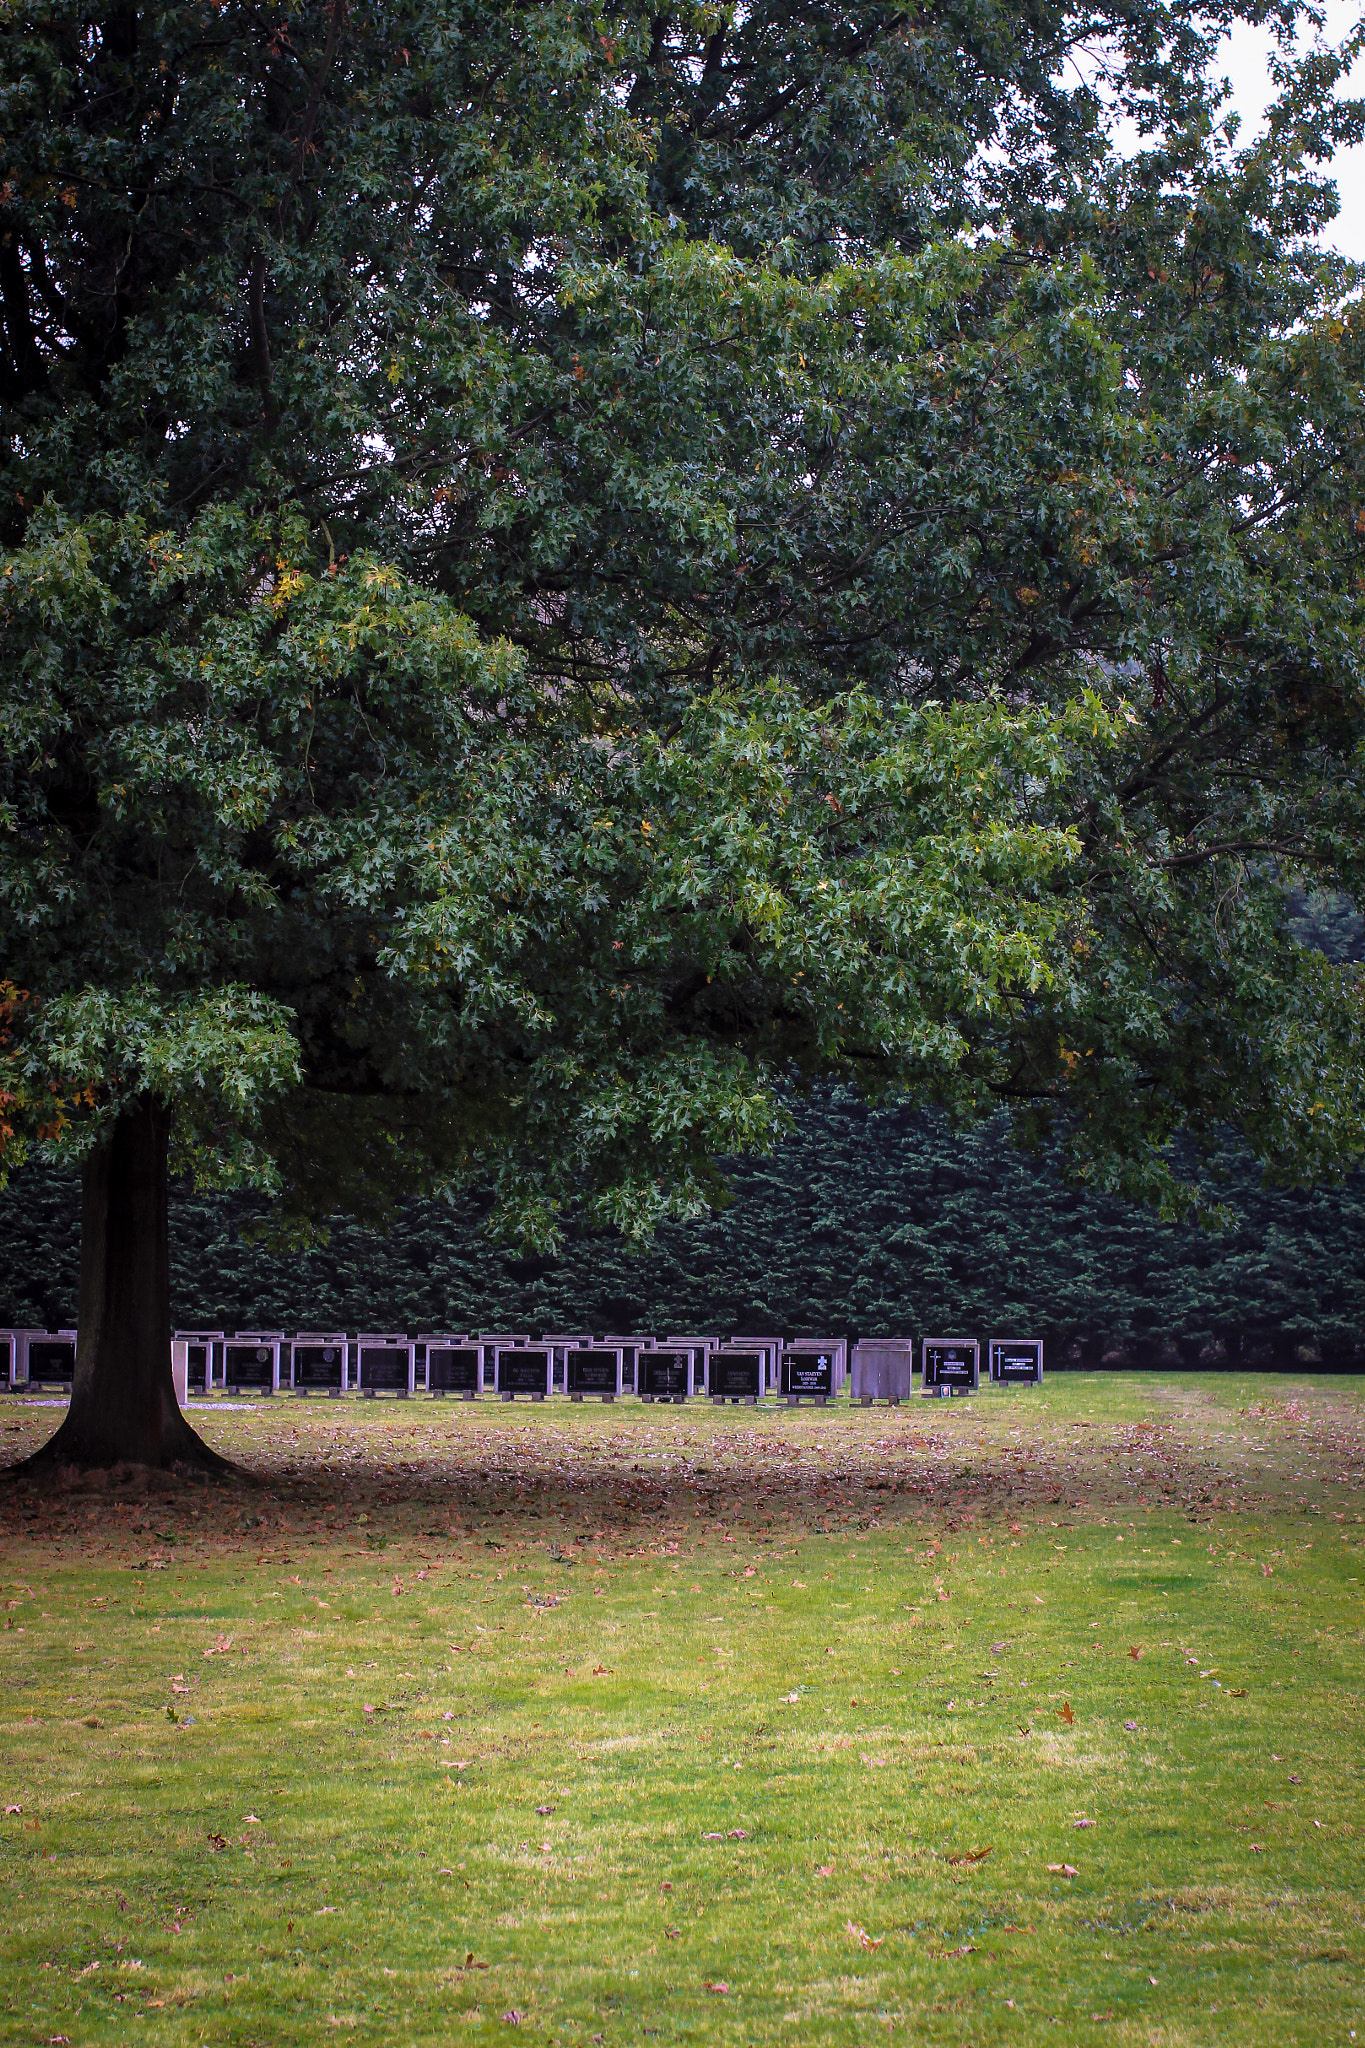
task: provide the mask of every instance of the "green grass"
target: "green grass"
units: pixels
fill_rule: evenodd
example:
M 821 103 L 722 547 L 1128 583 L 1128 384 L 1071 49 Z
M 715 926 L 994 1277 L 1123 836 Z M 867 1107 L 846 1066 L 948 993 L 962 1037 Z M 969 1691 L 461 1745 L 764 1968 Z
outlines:
M 872 1413 L 284 1401 L 196 1416 L 211 1441 L 263 1474 L 259 1492 L 0 1498 L 0 1805 L 4 1911 L 0 1929 L 0 2041 L 73 2043 L 485 2042 L 525 2028 L 547 2042 L 1034 2043 L 1365 2043 L 1361 1709 L 1365 1389 L 1356 1383 L 1181 1377 L 1072 1376 L 1033 1391 Z M 19 1452 L 51 1430 L 53 1410 L 0 1408 L 0 1445 Z

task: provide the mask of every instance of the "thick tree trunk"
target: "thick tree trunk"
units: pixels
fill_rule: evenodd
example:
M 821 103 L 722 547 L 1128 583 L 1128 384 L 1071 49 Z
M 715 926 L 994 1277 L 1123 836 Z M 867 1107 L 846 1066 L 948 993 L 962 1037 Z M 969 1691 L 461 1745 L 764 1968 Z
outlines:
M 234 1470 L 193 1431 L 177 1405 L 171 1373 L 168 1232 L 168 1162 L 170 1111 L 147 1095 L 119 1115 L 107 1142 L 88 1155 L 82 1174 L 82 1225 L 77 1348 L 70 1407 L 60 1430 L 20 1471 L 43 1467 L 183 1466 L 226 1474 Z

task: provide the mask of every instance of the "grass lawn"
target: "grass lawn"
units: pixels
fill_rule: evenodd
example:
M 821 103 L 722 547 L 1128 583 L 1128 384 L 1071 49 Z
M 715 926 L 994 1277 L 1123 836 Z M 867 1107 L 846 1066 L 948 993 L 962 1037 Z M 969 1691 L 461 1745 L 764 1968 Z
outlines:
M 1365 2041 L 1365 1744 L 1361 1713 L 1365 1386 L 1349 1380 L 1070 1374 L 1037 1389 L 887 1412 L 297 1401 L 199 1411 L 203 1434 L 262 1477 L 258 1490 L 0 1498 L 1 2041 L 29 2043 L 479 2043 L 526 2029 L 549 2044 L 667 2042 L 1251 2044 Z M 51 1431 L 58 1412 L 15 1400 L 0 1406 L 0 1450 L 18 1455 Z

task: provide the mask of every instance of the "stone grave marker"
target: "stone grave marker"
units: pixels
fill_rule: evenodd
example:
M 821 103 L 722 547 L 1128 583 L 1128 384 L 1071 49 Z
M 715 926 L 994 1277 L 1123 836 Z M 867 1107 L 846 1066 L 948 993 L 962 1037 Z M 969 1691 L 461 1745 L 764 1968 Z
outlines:
M 553 1356 L 553 1386 L 562 1389 L 565 1385 L 565 1356 L 570 1348 L 591 1346 L 594 1341 L 592 1333 L 543 1333 L 538 1341 L 551 1347 Z
M 707 1391 L 714 1404 L 722 1405 L 726 1402 L 756 1405 L 766 1390 L 767 1353 L 760 1347 L 722 1345 L 711 1352 L 707 1360 Z
M 1 1383 L 7 1390 L 16 1384 L 16 1372 L 18 1345 L 17 1340 L 18 1332 L 13 1329 L 0 1329 L 0 1371 L 4 1371 Z
M 68 1331 L 36 1332 L 29 1335 L 27 1378 L 30 1384 L 37 1384 L 70 1387 L 74 1375 L 76 1332 Z
M 520 1395 L 541 1402 L 553 1392 L 553 1350 L 549 1345 L 524 1343 L 513 1346 L 495 1345 L 494 1350 L 494 1387 L 500 1398 L 508 1402 Z
M 797 1405 L 804 1400 L 811 1400 L 818 1406 L 825 1406 L 836 1395 L 838 1358 L 833 1342 L 823 1345 L 813 1340 L 804 1341 L 783 1346 L 781 1364 L 782 1373 L 781 1388 L 789 1405 Z
M 530 1341 L 529 1336 L 521 1333 L 480 1333 L 478 1338 L 483 1358 L 483 1385 L 487 1388 L 495 1387 L 495 1350 L 501 1346 L 511 1348 L 527 1346 Z
M 222 1348 L 225 1331 L 178 1330 L 173 1333 L 173 1341 L 184 1343 L 187 1348 L 187 1377 L 190 1385 L 201 1388 L 206 1395 L 211 1394 L 215 1387 L 223 1384 L 223 1359 Z
M 482 1384 L 481 1345 L 464 1337 L 428 1335 L 425 1339 L 426 1357 L 427 1390 L 432 1398 L 455 1394 L 468 1401 L 477 1398 Z
M 713 1336 L 693 1336 L 673 1334 L 662 1340 L 668 1348 L 689 1349 L 693 1355 L 692 1390 L 695 1395 L 704 1396 L 708 1392 L 709 1362 L 712 1354 L 719 1346 L 720 1340 Z
M 232 1394 L 248 1392 L 271 1395 L 278 1391 L 281 1378 L 281 1351 L 286 1339 L 281 1332 L 239 1332 L 223 1346 L 225 1390 Z
M 694 1359 L 699 1356 L 688 1347 L 652 1346 L 640 1350 L 637 1361 L 636 1391 L 642 1401 L 684 1404 L 694 1389 L 692 1384 Z
M 787 1361 L 790 1357 L 831 1354 L 833 1363 L 833 1392 L 836 1396 L 842 1389 L 847 1379 L 848 1361 L 848 1344 L 846 1338 L 820 1337 L 800 1337 L 784 1341 L 782 1348 L 782 1368 L 785 1376 Z
M 305 1396 L 320 1392 L 338 1398 L 346 1391 L 348 1382 L 348 1339 L 346 1333 L 305 1333 L 296 1334 L 291 1347 L 291 1384 L 296 1395 Z
M 989 1377 L 992 1382 L 1005 1385 L 1040 1384 L 1043 1378 L 1043 1339 L 990 1339 L 988 1345 Z
M 353 1347 L 356 1364 L 356 1385 L 363 1398 L 375 1398 L 380 1392 L 389 1392 L 401 1399 L 408 1399 L 414 1391 L 416 1374 L 415 1343 L 400 1333 L 360 1333 Z
M 912 1340 L 891 1338 L 862 1339 L 853 1346 L 850 1375 L 852 1399 L 865 1407 L 881 1399 L 894 1406 L 910 1398 L 913 1378 L 914 1348 Z
M 42 1340 L 47 1332 L 16 1328 L 4 1333 L 9 1337 L 11 1346 L 10 1369 L 10 1385 L 16 1387 L 27 1385 L 29 1376 L 28 1359 L 30 1342 L 35 1339 Z
M 730 1349 L 758 1349 L 764 1353 L 764 1391 L 777 1388 L 780 1383 L 780 1358 L 782 1346 L 779 1338 L 738 1333 L 732 1333 L 727 1342 Z
M 613 1403 L 622 1393 L 623 1365 L 622 1353 L 619 1347 L 589 1345 L 569 1347 L 565 1354 L 564 1387 L 570 1399 L 580 1403 L 585 1396 Z
M 609 1348 L 620 1348 L 622 1355 L 622 1393 L 639 1393 L 639 1359 L 642 1352 L 653 1347 L 657 1341 L 652 1337 L 606 1333 L 595 1341 Z
M 979 1386 L 979 1341 L 972 1338 L 926 1338 L 921 1340 L 921 1393 L 930 1397 L 975 1393 Z

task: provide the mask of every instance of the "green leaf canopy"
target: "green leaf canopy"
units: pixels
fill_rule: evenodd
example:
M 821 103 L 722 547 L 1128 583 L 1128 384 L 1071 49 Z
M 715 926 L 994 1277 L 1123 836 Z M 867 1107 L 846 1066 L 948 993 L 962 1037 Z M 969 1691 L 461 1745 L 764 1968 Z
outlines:
M 1360 131 L 1360 108 L 1334 96 L 1351 51 L 1286 54 L 1268 137 L 1239 149 L 1208 66 L 1230 11 L 985 7 L 918 20 L 891 9 L 686 9 L 654 16 L 582 8 L 324 4 L 270 20 L 230 1 L 170 8 L 7 7 L 1 70 L 0 878 L 7 1148 L 79 1151 L 139 1096 L 174 1104 L 178 1155 L 207 1181 L 255 1181 L 300 1225 L 341 1209 L 382 1217 L 404 1194 L 477 1177 L 496 1186 L 502 1220 L 544 1244 L 575 1205 L 634 1234 L 718 1198 L 713 1157 L 770 1144 L 784 1129 L 784 1088 L 826 1074 L 974 1114 L 1005 1102 L 1025 1139 L 1061 1127 L 1079 1178 L 1180 1209 L 1199 1193 L 1171 1170 L 1171 1139 L 1237 1125 L 1275 1176 L 1331 1177 L 1365 1151 L 1360 998 L 1354 972 L 1295 943 L 1287 883 L 1360 891 L 1362 321 L 1350 274 L 1312 242 L 1334 200 L 1310 168 Z M 1119 113 L 1142 139 L 1123 157 L 1109 139 Z

